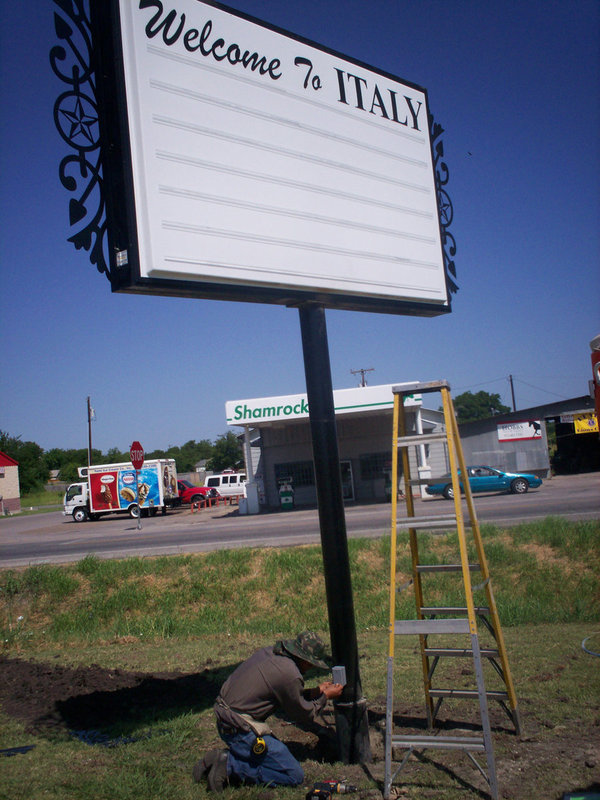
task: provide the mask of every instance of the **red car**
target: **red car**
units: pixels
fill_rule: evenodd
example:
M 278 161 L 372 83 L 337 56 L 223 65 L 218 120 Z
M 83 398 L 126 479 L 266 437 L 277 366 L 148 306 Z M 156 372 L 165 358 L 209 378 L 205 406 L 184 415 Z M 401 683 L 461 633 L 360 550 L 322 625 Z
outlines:
M 204 503 L 207 497 L 218 497 L 219 493 L 216 489 L 208 487 L 202 487 L 196 486 L 185 480 L 178 480 L 177 482 L 179 497 L 182 503 Z

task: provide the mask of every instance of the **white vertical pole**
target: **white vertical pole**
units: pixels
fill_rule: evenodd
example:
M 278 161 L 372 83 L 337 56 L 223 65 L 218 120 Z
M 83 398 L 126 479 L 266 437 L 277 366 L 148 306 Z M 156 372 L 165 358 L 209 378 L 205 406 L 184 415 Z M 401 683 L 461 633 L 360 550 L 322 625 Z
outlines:
M 254 482 L 254 476 L 252 460 L 252 456 L 250 436 L 250 431 L 248 426 L 244 426 L 244 452 L 247 482 Z

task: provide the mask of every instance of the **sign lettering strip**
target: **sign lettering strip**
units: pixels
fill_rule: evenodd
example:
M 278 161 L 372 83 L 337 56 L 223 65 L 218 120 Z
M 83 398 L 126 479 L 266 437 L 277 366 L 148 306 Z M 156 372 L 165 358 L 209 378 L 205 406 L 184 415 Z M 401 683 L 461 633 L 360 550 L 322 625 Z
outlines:
M 359 251 L 322 245 L 300 241 L 289 240 L 261 235 L 254 235 L 247 232 L 222 229 L 212 229 L 204 226 L 190 225 L 169 221 L 163 221 L 164 230 L 173 230 L 211 236 L 218 236 L 239 238 L 247 242 L 259 242 L 263 244 L 297 248 L 317 252 L 327 252 L 333 254 L 353 257 L 359 259 L 367 259 L 383 260 L 396 264 L 407 264 L 421 268 L 434 270 L 436 266 L 435 262 L 419 261 L 412 259 L 404 259 L 398 256 L 387 256 L 377 252 Z
M 401 266 L 410 266 L 417 267 L 423 270 L 435 270 L 435 263 L 409 261 L 396 256 L 389 256 L 374 252 L 362 252 L 313 244 L 301 241 L 286 240 L 230 230 L 216 230 L 200 226 L 186 225 L 164 221 L 163 226 L 166 230 L 173 230 L 187 233 L 241 240 L 247 243 L 255 243 L 299 250 L 305 252 L 321 253 L 325 252 L 331 255 L 351 257 L 356 260 L 365 260 L 384 261 Z M 374 282 L 374 275 L 362 277 L 350 276 L 346 279 L 369 283 Z M 320 272 L 308 272 L 298 269 L 298 274 L 320 276 Z M 252 266 L 249 268 L 266 272 L 273 271 L 266 267 L 258 267 Z M 172 262 L 181 263 L 179 258 L 166 256 Z M 274 268 L 279 271 L 286 272 L 285 268 L 277 264 Z M 399 285 L 396 281 L 389 281 L 388 286 Z M 344 280 L 345 276 L 341 274 L 335 277 L 339 280 Z M 204 263 L 201 261 L 188 261 L 187 263 Z
M 336 218 L 297 210 L 274 207 L 259 203 L 240 200 L 235 198 L 213 195 L 177 187 L 159 185 L 158 190 L 162 194 L 221 205 L 228 207 L 260 212 L 261 213 L 326 224 L 363 230 L 370 233 L 379 234 L 435 244 L 435 239 L 430 236 L 421 236 L 411 232 L 358 223 L 353 220 Z
M 377 198 L 345 192 L 336 191 L 335 189 L 286 178 L 276 175 L 263 174 L 253 171 L 231 166 L 230 164 L 220 164 L 171 152 L 157 151 L 157 158 L 180 164 L 216 171 L 220 173 L 236 175 L 258 181 L 276 184 L 309 192 L 315 194 L 319 193 L 353 202 L 377 206 L 395 212 L 400 212 L 404 215 L 416 216 L 426 219 L 433 219 L 433 214 L 429 211 L 423 210 L 388 202 Z
M 223 263 L 217 265 L 220 269 L 236 271 L 255 270 L 254 266 L 241 265 L 229 263 Z M 347 278 L 348 283 L 356 284 L 362 282 L 366 288 L 372 286 L 371 280 L 367 277 L 363 279 L 355 277 Z M 307 280 L 313 279 L 317 279 L 320 275 L 309 273 L 303 273 Z M 208 271 L 213 265 L 213 261 L 202 264 Z M 276 270 L 278 274 L 285 275 L 285 270 L 281 267 Z M 393 286 L 398 289 L 402 289 L 402 284 L 396 282 Z M 429 292 L 430 288 L 425 285 L 422 288 L 423 292 Z M 344 276 L 339 276 L 338 281 L 344 283 Z M 412 288 L 415 284 L 411 282 L 408 288 Z M 202 262 L 194 262 L 195 265 Z M 265 273 L 268 270 L 264 269 Z

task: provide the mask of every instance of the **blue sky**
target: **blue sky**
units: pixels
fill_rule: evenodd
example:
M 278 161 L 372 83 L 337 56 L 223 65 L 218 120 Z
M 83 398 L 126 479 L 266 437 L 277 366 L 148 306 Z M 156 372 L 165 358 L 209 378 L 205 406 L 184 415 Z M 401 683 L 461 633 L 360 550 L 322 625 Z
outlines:
M 455 395 L 466 390 L 496 392 L 511 406 L 509 374 L 514 378 L 517 409 L 585 394 L 591 377 L 589 340 L 600 331 L 600 197 L 598 132 L 600 128 L 600 5 L 594 0 L 546 1 L 472 0 L 299 0 L 293 3 L 264 0 L 232 0 L 228 5 L 426 88 L 434 117 L 444 126 L 445 157 L 449 168 L 459 290 L 450 315 L 422 318 L 339 311 L 326 312 L 334 388 L 356 386 L 353 370 L 370 367 L 369 384 L 447 378 Z M 0 308 L 2 347 L 0 430 L 49 447 L 87 447 L 86 396 L 91 396 L 97 416 L 92 428 L 94 447 L 126 449 L 137 438 L 149 450 L 226 433 L 225 400 L 295 393 L 305 390 L 298 312 L 275 306 L 112 294 L 107 280 L 69 242 L 68 193 L 59 183 L 58 164 L 67 151 L 53 124 L 53 105 L 62 87 L 50 69 L 48 53 L 55 43 L 52 0 L 22 0 L 4 5 L 0 39 Z M 106 363 L 109 348 L 122 353 L 118 365 Z

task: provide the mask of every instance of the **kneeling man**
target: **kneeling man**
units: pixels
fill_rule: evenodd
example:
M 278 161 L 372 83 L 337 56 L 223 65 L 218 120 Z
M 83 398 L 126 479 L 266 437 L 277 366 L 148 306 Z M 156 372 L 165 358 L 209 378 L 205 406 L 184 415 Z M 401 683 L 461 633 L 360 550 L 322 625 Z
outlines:
M 271 786 L 294 786 L 303 783 L 304 774 L 299 762 L 293 757 L 286 745 L 274 736 L 266 720 L 276 711 L 282 711 L 296 723 L 330 739 L 335 737 L 335 729 L 326 723 L 321 714 L 328 700 L 341 696 L 343 686 L 328 681 L 313 689 L 304 689 L 304 674 L 313 667 L 330 670 L 324 659 L 324 645 L 315 632 L 305 631 L 292 640 L 283 640 L 259 650 L 237 667 L 224 684 L 214 706 L 219 735 L 228 746 L 227 750 L 211 750 L 194 766 L 193 775 L 196 782 L 206 777 L 209 790 L 219 792 L 229 783 L 267 784 Z

